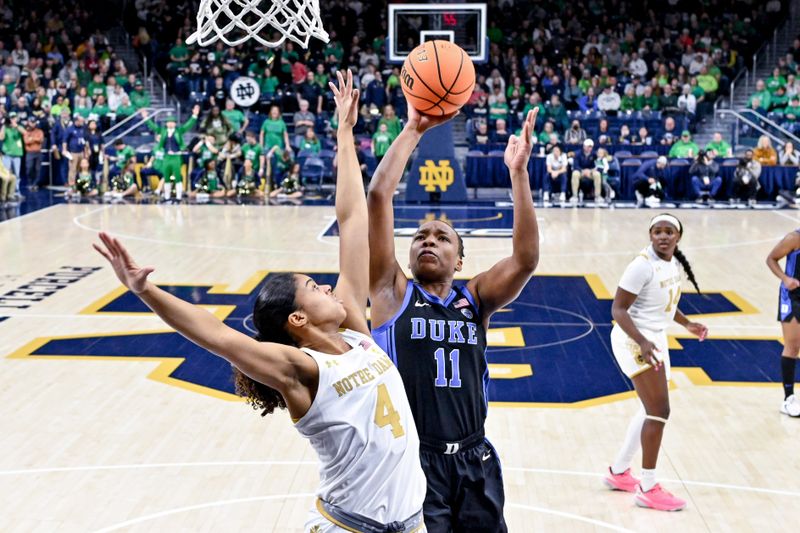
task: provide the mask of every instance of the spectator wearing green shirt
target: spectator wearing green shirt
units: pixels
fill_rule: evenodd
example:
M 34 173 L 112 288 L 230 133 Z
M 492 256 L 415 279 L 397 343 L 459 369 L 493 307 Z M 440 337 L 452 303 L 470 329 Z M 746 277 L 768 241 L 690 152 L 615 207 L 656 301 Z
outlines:
M 387 124 L 380 124 L 377 131 L 375 133 L 372 138 L 372 151 L 377 161 L 380 162 L 387 152 L 395 138 L 388 130 Z
M 251 161 L 255 172 L 260 176 L 263 176 L 264 162 L 263 152 L 261 146 L 258 144 L 258 140 L 255 132 L 251 130 L 246 130 L 246 142 L 241 146 L 243 161 Z
M 688 130 L 684 130 L 681 135 L 680 139 L 673 144 L 668 154 L 670 158 L 692 158 L 697 156 L 699 152 L 699 147 L 691 138 L 691 134 Z
M 720 132 L 715 132 L 713 135 L 712 142 L 708 143 L 705 151 L 713 153 L 712 157 L 723 157 L 721 158 L 733 157 L 731 145 L 724 140 Z
M 636 104 L 637 100 L 634 87 L 631 85 L 626 88 L 624 95 L 621 100 L 620 107 L 620 111 L 626 112 L 627 111 L 632 111 L 636 110 Z
M 748 107 L 752 107 L 752 102 L 756 99 L 760 102 L 760 106 L 767 110 L 771 107 L 771 93 L 767 88 L 764 80 L 760 79 L 756 81 L 756 90 L 750 97 L 748 101 Z
M 96 101 L 97 97 L 101 95 L 107 97 L 107 87 L 103 80 L 103 75 L 99 73 L 94 75 L 93 80 L 89 83 L 87 87 L 88 95 L 93 101 Z
M 0 126 L 0 141 L 2 141 L 2 158 L 3 164 L 7 170 L 11 171 L 16 178 L 15 188 L 19 193 L 19 182 L 23 152 L 23 135 L 25 132 L 24 128 L 18 123 L 18 117 L 15 112 L 11 112 L 8 117 L 8 124 Z
M 506 119 L 508 116 L 509 108 L 504 95 L 500 91 L 500 87 L 496 87 L 495 90 L 494 99 L 490 98 L 489 121 L 494 122 L 498 119 Z
M 170 62 L 167 68 L 171 71 L 177 73 L 185 72 L 190 58 L 189 50 L 183 42 L 182 37 L 177 37 L 175 44 L 169 51 Z
M 241 110 L 237 109 L 233 100 L 227 98 L 225 105 L 225 109 L 221 114 L 228 120 L 234 133 L 242 134 L 246 130 L 249 124 L 249 121 L 246 116 Z
M 108 117 L 110 110 L 106 102 L 106 98 L 102 95 L 98 97 L 98 98 L 95 104 L 92 109 L 92 115 L 96 115 L 100 123 L 104 127 L 108 127 Z
M 274 147 L 291 152 L 291 147 L 286 124 L 282 118 L 279 107 L 274 105 L 270 109 L 268 118 L 262 123 L 259 141 L 264 150 L 268 152 Z
M 765 80 L 765 84 L 766 88 L 769 92 L 773 94 L 777 91 L 779 87 L 785 87 L 787 82 L 786 78 L 781 74 L 780 68 L 776 67 L 773 71 L 772 75 Z
M 402 130 L 402 125 L 399 118 L 397 116 L 394 107 L 391 105 L 386 105 L 383 109 L 383 113 L 381 118 L 378 122 L 378 128 L 382 124 L 386 124 L 388 132 L 395 138 L 399 135 Z
M 134 91 L 131 92 L 129 96 L 130 100 L 134 107 L 138 110 L 143 108 L 150 107 L 151 101 L 149 94 L 144 90 L 144 86 L 141 80 L 137 80 L 134 87 Z
M 716 77 L 709 73 L 708 68 L 704 66 L 696 77 L 698 84 L 704 91 L 708 95 L 712 95 L 717 91 L 719 87 L 719 83 Z M 709 98 L 707 95 L 707 99 Z
M 544 122 L 545 111 L 545 107 L 541 101 L 541 97 L 538 92 L 533 92 L 528 96 L 528 100 L 523 110 L 523 116 L 527 116 L 528 112 L 534 108 L 538 109 L 537 119 L 536 127 L 540 127 Z
M 314 81 L 320 88 L 324 92 L 329 90 L 328 84 L 330 81 L 330 77 L 326 71 L 324 63 L 318 63 L 314 75 Z
M 272 74 L 271 68 L 265 68 L 263 76 L 260 83 L 262 93 L 268 97 L 272 97 L 276 93 L 280 83 L 277 77 Z
M 341 62 L 344 54 L 344 50 L 341 42 L 337 40 L 335 32 L 331 32 L 331 39 L 327 45 L 324 50 L 324 55 L 326 58 L 332 55 L 336 58 L 336 62 L 339 63 Z
M 308 151 L 317 154 L 321 151 L 321 144 L 316 134 L 313 129 L 307 129 L 300 143 L 299 148 L 300 151 Z
M 82 87 L 79 91 L 79 94 L 75 96 L 74 101 L 74 112 L 80 115 L 85 119 L 87 118 L 92 111 L 92 105 L 91 100 L 86 94 L 86 88 Z
M 132 104 L 128 95 L 122 96 L 122 102 L 118 107 L 116 111 L 116 120 L 119 121 L 132 115 L 137 112 L 137 108 Z
M 637 96 L 636 105 L 636 110 L 645 110 L 654 111 L 659 109 L 659 98 L 654 94 L 652 86 L 646 85 L 642 94 L 643 95 Z
M 566 129 L 569 123 L 569 120 L 566 109 L 561 102 L 560 98 L 557 94 L 553 94 L 550 99 L 549 105 L 546 108 L 546 113 L 545 120 L 553 121 L 557 130 L 562 130 Z
M 547 144 L 551 142 L 551 136 L 555 135 L 557 139 L 558 137 L 555 131 L 553 122 L 549 121 L 544 123 L 543 131 L 539 133 L 538 139 L 539 143 L 543 144 Z

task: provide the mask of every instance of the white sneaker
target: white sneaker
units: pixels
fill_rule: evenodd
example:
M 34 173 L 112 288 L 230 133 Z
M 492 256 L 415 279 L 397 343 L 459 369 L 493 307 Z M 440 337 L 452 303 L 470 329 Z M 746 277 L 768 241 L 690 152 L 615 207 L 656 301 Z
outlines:
M 562 192 L 562 193 L 559 194 L 559 202 L 563 204 L 564 203 L 566 202 L 566 194 Z
M 609 188 L 609 200 L 613 201 L 615 199 L 616 195 L 616 193 L 612 187 L 610 190 Z
M 635 197 L 636 199 L 637 207 L 641 207 L 645 205 L 645 201 L 646 202 L 644 197 L 639 191 L 635 191 Z
M 550 192 L 544 192 L 543 195 L 543 202 L 549 202 L 550 200 Z
M 795 395 L 790 395 L 781 405 L 780 412 L 787 415 L 791 417 L 800 417 L 800 402 L 796 399 Z

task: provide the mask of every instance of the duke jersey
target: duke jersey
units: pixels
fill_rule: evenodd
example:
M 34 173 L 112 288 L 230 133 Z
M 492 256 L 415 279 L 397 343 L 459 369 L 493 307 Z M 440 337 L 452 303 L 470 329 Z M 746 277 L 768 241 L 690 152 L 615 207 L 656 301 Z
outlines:
M 780 288 L 779 313 L 779 321 L 790 321 L 794 318 L 800 319 L 800 289 L 789 291 L 782 282 Z M 800 260 L 797 259 L 800 255 L 800 249 L 791 251 L 786 257 L 785 268 L 785 274 L 791 278 L 800 279 Z M 800 233 L 799 229 L 795 232 Z
M 330 355 L 303 348 L 315 360 L 319 368 L 319 382 L 316 395 L 309 410 L 294 426 L 309 441 L 319 457 L 319 498 L 341 509 L 367 517 L 384 524 L 405 520 L 421 510 L 426 492 L 426 483 L 419 459 L 419 439 L 400 375 L 387 356 L 370 337 L 350 330 L 341 333 L 353 350 L 341 355 Z
M 388 353 L 400 372 L 420 437 L 440 441 L 460 441 L 483 429 L 487 411 L 488 366 L 485 355 L 487 345 L 486 332 L 475 300 L 465 287 L 454 287 L 444 300 L 429 293 L 409 279 L 401 309 L 392 319 L 373 331 L 374 340 Z

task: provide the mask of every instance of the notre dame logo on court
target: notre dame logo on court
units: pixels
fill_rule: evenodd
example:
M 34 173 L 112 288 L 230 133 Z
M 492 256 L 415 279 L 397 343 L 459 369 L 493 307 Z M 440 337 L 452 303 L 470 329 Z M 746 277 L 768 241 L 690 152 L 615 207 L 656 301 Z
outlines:
M 489 348 L 487 354 L 491 378 L 488 398 L 495 404 L 543 406 L 585 406 L 631 396 L 631 384 L 618 369 L 610 350 L 611 312 L 612 297 L 596 275 L 538 275 L 524 288 L 518 300 L 494 315 L 488 335 Z M 136 321 L 137 328 L 126 331 L 36 338 L 8 357 L 33 360 L 62 359 L 132 361 L 154 361 L 157 366 L 147 377 L 193 391 L 227 399 L 235 399 L 229 364 L 165 327 L 153 328 Z M 775 364 L 775 356 L 782 347 L 776 337 L 715 337 L 701 342 L 687 333 L 669 338 L 673 371 L 682 372 L 696 384 L 780 382 L 779 365 Z M 162 288 L 183 299 L 206 308 L 231 327 L 249 335 L 254 335 L 251 312 L 261 284 L 269 274 L 259 271 L 237 290 L 224 285 L 166 285 Z M 679 306 L 685 314 L 697 318 L 713 316 L 738 316 L 758 312 L 733 292 L 684 294 Z M 80 311 L 83 315 L 127 317 L 153 316 L 151 311 L 134 295 L 121 287 Z M 333 273 L 309 273 L 321 284 L 335 283 L 337 275 Z
M 445 192 L 449 186 L 453 184 L 455 177 L 454 169 L 450 165 L 450 160 L 439 160 L 437 165 L 431 160 L 426 160 L 424 166 L 419 167 L 420 176 L 419 185 L 423 186 L 426 192 Z

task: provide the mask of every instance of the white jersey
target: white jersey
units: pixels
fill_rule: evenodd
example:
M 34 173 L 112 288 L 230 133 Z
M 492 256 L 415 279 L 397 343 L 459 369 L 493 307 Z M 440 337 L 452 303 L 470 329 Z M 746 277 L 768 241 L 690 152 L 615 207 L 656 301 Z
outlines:
M 317 362 L 319 369 L 319 383 L 316 395 L 309 410 L 295 425 L 300 434 L 308 439 L 320 458 L 318 498 L 347 511 L 356 513 L 384 524 L 405 520 L 421 510 L 426 492 L 426 479 L 419 460 L 419 439 L 400 374 L 385 352 L 370 337 L 347 329 L 341 335 L 354 348 L 343 355 L 330 355 L 303 348 Z
M 638 296 L 628 311 L 637 329 L 644 329 L 652 331 L 661 331 L 666 329 L 672 322 L 676 313 L 681 293 L 682 274 L 680 265 L 674 257 L 668 262 L 659 258 L 651 245 L 642 251 L 627 267 L 619 283 L 619 288 Z

